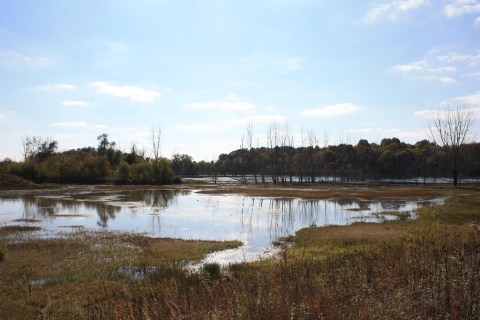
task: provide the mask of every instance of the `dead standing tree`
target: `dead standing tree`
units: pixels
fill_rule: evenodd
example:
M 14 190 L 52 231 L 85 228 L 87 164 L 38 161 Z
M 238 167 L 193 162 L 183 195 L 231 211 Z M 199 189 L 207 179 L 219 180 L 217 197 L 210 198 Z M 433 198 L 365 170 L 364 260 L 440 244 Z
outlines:
M 455 187 L 458 185 L 458 163 L 462 145 L 467 142 L 469 132 L 474 122 L 474 114 L 472 109 L 458 107 L 453 107 L 449 105 L 444 109 L 439 109 L 429 124 L 429 136 L 435 144 L 439 145 L 443 150 L 453 176 L 453 183 Z

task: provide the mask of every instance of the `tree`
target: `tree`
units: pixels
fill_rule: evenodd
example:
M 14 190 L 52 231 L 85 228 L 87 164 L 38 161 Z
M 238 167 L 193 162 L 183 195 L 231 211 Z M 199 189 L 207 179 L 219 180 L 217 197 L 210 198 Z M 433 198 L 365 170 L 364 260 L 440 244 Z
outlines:
M 152 129 L 150 141 L 152 146 L 153 159 L 156 160 L 160 158 L 161 152 L 161 144 L 162 140 L 161 129 L 158 129 L 156 133 L 154 129 Z
M 98 142 L 99 140 L 99 144 L 98 146 L 97 151 L 99 155 L 105 155 L 109 147 L 113 147 L 112 148 L 116 145 L 115 144 L 114 142 L 110 143 L 108 139 L 108 134 L 104 133 L 97 137 Z
M 447 162 L 450 168 L 453 179 L 453 183 L 455 187 L 458 185 L 458 174 L 459 158 L 462 146 L 467 142 L 469 132 L 474 122 L 474 114 L 472 109 L 464 108 L 458 106 L 454 107 L 448 105 L 444 110 L 439 109 L 431 121 L 429 127 L 429 136 L 433 141 L 436 144 L 442 148 Z
M 30 137 L 26 135 L 22 140 L 22 147 L 25 161 L 34 160 L 39 163 L 44 161 L 55 153 L 58 147 L 58 142 L 49 138 L 44 138 L 37 136 Z

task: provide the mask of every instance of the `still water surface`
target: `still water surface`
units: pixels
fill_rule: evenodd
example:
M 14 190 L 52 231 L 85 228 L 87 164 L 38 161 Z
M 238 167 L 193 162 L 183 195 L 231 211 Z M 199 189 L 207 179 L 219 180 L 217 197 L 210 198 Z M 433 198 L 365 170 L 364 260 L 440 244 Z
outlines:
M 271 246 L 272 241 L 284 236 L 293 234 L 298 230 L 306 226 L 344 225 L 359 221 L 379 222 L 388 219 L 398 219 L 394 212 L 401 212 L 413 215 L 418 207 L 442 202 L 444 199 L 392 200 L 373 201 L 348 199 L 316 200 L 305 200 L 294 198 L 276 198 L 254 197 L 239 195 L 207 195 L 188 190 L 145 190 L 109 192 L 64 190 L 60 192 L 44 192 L 0 195 L 0 226 L 11 225 L 25 225 L 38 226 L 42 228 L 38 236 L 54 236 L 59 232 L 68 232 L 79 228 L 146 233 L 152 236 L 188 239 L 219 240 L 241 240 L 245 245 L 238 249 L 228 250 L 210 255 L 206 260 L 227 263 L 258 259 L 275 253 Z

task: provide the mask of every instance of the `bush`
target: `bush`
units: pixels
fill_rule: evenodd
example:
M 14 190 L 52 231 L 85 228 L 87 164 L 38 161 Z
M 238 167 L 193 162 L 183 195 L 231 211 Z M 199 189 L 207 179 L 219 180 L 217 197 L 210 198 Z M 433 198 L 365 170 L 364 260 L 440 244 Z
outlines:
M 219 277 L 221 272 L 221 269 L 220 264 L 216 263 L 207 263 L 203 265 L 202 270 L 204 274 L 210 277 Z

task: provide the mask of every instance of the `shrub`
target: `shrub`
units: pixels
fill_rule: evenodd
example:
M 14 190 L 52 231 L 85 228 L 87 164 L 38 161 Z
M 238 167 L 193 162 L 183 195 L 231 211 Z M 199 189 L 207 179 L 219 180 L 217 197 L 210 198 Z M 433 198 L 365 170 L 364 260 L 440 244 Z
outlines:
M 202 270 L 205 275 L 212 277 L 216 277 L 220 276 L 221 270 L 220 264 L 216 263 L 207 263 L 203 265 Z

